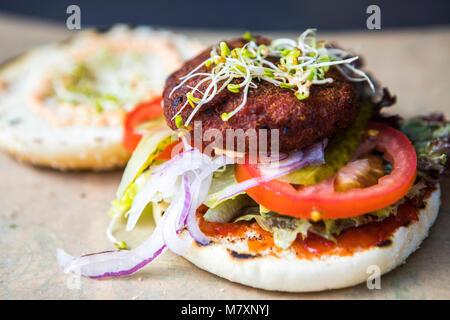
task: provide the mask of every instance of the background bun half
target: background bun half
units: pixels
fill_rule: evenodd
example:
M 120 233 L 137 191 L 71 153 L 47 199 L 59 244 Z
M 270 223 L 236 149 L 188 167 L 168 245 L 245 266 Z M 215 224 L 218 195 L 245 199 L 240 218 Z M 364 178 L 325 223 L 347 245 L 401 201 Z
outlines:
M 32 164 L 65 170 L 72 169 L 85 169 L 104 170 L 124 166 L 130 155 L 121 144 L 123 131 L 122 127 L 124 115 L 137 104 L 141 98 L 147 101 L 161 94 L 167 76 L 181 65 L 187 59 L 197 54 L 203 47 L 197 42 L 180 35 L 147 27 L 129 28 L 119 24 L 105 32 L 90 30 L 82 31 L 65 41 L 41 46 L 34 49 L 0 67 L 0 148 L 21 160 Z M 97 115 L 76 103 L 69 106 L 67 102 L 47 96 L 46 90 L 50 87 L 53 91 L 53 75 L 86 58 L 102 52 L 106 48 L 115 52 L 123 52 L 132 55 L 132 50 L 137 50 L 145 59 L 144 63 L 147 69 L 142 73 L 150 76 L 144 81 L 136 77 L 136 85 L 140 91 L 133 99 L 126 99 L 127 91 L 120 96 L 128 103 L 119 113 L 114 110 L 104 111 L 103 115 Z M 111 93 L 116 94 L 121 86 L 107 79 L 113 78 L 99 68 L 98 74 L 106 80 L 104 85 L 111 85 Z M 127 64 L 122 70 L 130 70 L 122 73 L 123 79 L 132 74 L 130 68 Z M 132 57 L 124 61 L 132 65 Z

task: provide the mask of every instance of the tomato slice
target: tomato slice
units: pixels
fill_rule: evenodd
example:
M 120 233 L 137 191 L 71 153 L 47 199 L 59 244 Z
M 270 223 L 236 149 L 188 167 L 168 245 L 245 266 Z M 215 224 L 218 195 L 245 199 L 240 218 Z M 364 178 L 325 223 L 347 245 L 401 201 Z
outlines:
M 182 152 L 182 145 L 180 147 L 180 143 L 182 144 L 182 142 L 178 141 L 176 141 L 166 147 L 161 154 L 160 154 L 155 158 L 160 159 L 162 159 L 167 160 L 172 158 L 173 156 Z
M 162 115 L 163 114 L 163 110 L 161 105 L 162 97 L 155 98 L 156 99 L 138 104 L 126 117 L 124 126 L 123 146 L 132 153 L 143 136 L 135 130 L 138 125 L 144 122 L 152 119 Z
M 334 176 L 314 185 L 303 186 L 298 190 L 288 183 L 277 180 L 270 181 L 247 190 L 247 194 L 257 202 L 266 208 L 281 214 L 300 218 L 317 219 L 333 219 L 353 217 L 383 208 L 398 201 L 408 192 L 415 180 L 417 163 L 417 158 L 414 148 L 408 138 L 400 132 L 383 124 L 371 122 L 368 127 L 379 131 L 375 149 L 385 152 L 385 156 L 393 164 L 391 173 L 380 178 L 377 184 L 366 188 L 359 188 L 351 189 L 345 192 L 334 191 Z M 238 183 L 261 175 L 257 165 L 243 164 L 236 166 L 235 175 Z

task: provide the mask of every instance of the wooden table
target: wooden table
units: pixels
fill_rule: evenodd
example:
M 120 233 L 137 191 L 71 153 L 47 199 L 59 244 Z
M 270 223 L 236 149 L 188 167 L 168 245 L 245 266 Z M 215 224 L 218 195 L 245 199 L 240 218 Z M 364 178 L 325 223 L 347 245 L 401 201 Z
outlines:
M 7 299 L 177 299 L 324 299 L 373 299 L 450 298 L 450 218 L 449 181 L 443 182 L 442 206 L 439 217 L 421 248 L 408 259 L 406 264 L 381 278 L 381 290 L 368 290 L 365 284 L 346 289 L 307 294 L 291 294 L 263 291 L 235 284 L 198 269 L 183 259 L 169 252 L 137 274 L 126 278 L 98 280 L 78 279 L 65 275 L 56 264 L 55 248 L 63 248 L 73 254 L 99 251 L 111 247 L 104 233 L 109 220 L 106 213 L 120 179 L 122 172 L 96 173 L 66 173 L 23 165 L 1 153 L 0 162 L 0 299 Z M 399 98 L 397 105 L 389 110 L 393 113 L 399 113 L 406 117 L 431 111 L 441 111 L 450 117 L 450 60 L 450 28 L 438 28 L 433 29 L 322 34 L 323 38 L 339 41 L 341 46 L 353 49 L 364 56 L 368 69 Z M 71 34 L 64 26 L 48 24 L 0 14 L 0 62 L 39 44 L 63 39 Z M 238 35 L 242 32 L 204 32 L 188 30 L 178 30 L 209 44 L 219 39 Z M 137 232 L 137 238 L 147 235 L 150 218 Z M 291 31 L 286 36 L 296 36 Z

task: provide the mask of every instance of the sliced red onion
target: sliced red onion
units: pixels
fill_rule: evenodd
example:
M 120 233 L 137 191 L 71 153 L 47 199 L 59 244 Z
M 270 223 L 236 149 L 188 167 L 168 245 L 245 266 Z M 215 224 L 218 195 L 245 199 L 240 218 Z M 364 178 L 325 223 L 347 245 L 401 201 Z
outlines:
M 272 162 L 268 164 L 260 164 L 259 167 L 262 170 L 273 170 L 273 169 L 277 170 L 289 167 L 296 164 L 304 158 L 304 152 L 302 151 L 297 151 L 288 155 L 288 157 L 278 162 Z
M 285 153 L 278 153 L 276 154 L 268 154 L 263 157 L 260 157 L 260 161 L 261 161 L 264 163 L 269 163 L 274 162 L 281 161 L 289 157 L 289 154 Z
M 324 156 L 323 152 L 326 147 L 328 142 L 328 138 L 326 138 L 320 142 L 314 144 L 302 150 L 290 153 L 288 158 L 278 163 L 266 165 L 264 164 L 258 166 L 262 174 L 264 175 L 273 173 L 273 170 L 278 170 L 294 166 L 298 166 L 299 162 L 310 159 L 317 159 L 321 158 L 322 160 L 315 164 L 324 164 Z M 314 163 L 309 163 L 303 166 L 309 165 Z
M 196 212 L 199 205 L 198 200 L 200 197 L 201 188 L 201 184 L 204 183 L 202 177 L 198 176 L 194 180 L 191 185 L 192 191 L 194 195 L 194 200 L 189 209 L 189 213 L 186 218 L 185 222 L 190 235 L 194 239 L 198 242 L 202 244 L 208 244 L 211 240 L 205 235 L 201 231 L 198 225 L 196 218 Z M 211 179 L 209 176 L 209 179 L 205 178 L 205 182 L 210 185 Z
M 325 163 L 324 154 L 324 150 L 327 144 L 327 138 L 322 141 L 314 144 L 306 148 L 301 152 L 296 152 L 285 161 L 289 164 L 284 164 L 276 170 L 272 169 L 270 174 L 264 175 L 250 179 L 238 184 L 231 186 L 224 190 L 222 197 L 217 201 L 221 201 L 230 198 L 251 188 L 283 176 L 291 172 L 299 169 L 305 166 L 314 164 L 319 165 Z
M 163 240 L 162 234 L 163 222 L 155 228 L 151 236 L 135 249 L 129 250 L 105 251 L 81 256 L 76 258 L 69 255 L 61 249 L 57 249 L 56 254 L 58 263 L 65 273 L 70 272 L 92 278 L 99 278 L 125 276 L 134 273 L 158 257 L 164 250 L 166 246 Z
M 177 179 L 182 176 L 180 187 L 173 191 L 174 196 L 168 208 L 151 236 L 139 246 L 132 250 L 108 251 L 86 255 L 76 258 L 69 255 L 59 248 L 57 251 L 57 260 L 66 273 L 71 272 L 93 278 L 121 276 L 132 274 L 156 258 L 166 247 L 175 253 L 182 254 L 192 244 L 192 239 L 182 239 L 178 235 L 186 225 L 192 238 L 202 244 L 209 243 L 209 238 L 204 235 L 199 228 L 195 215 L 197 209 L 207 196 L 213 173 L 219 168 L 233 161 L 222 156 L 213 159 L 202 154 L 197 149 L 190 149 L 176 156 L 159 167 L 152 173 L 152 177 L 136 197 L 131 212 L 128 217 L 131 221 L 127 226 L 127 230 L 134 226 L 140 214 L 139 210 L 143 210 L 148 203 L 152 201 L 160 188 L 164 185 L 175 188 Z
M 213 173 L 218 169 L 223 166 L 233 161 L 225 156 L 219 156 L 214 159 L 208 166 L 204 168 L 203 172 L 199 173 L 194 180 L 191 186 L 193 194 L 195 193 L 194 200 L 190 209 L 189 214 L 186 221 L 187 228 L 192 238 L 196 240 L 200 245 L 206 245 L 210 243 L 210 239 L 201 231 L 197 222 L 196 216 L 196 212 L 198 208 L 205 200 L 211 184 L 212 178 Z
M 135 226 L 141 214 L 149 202 L 158 202 L 164 200 L 171 203 L 172 201 L 172 197 L 176 195 L 176 191 L 180 185 L 179 177 L 185 173 L 204 167 L 206 163 L 211 162 L 211 159 L 205 155 L 201 154 L 198 150 L 190 149 L 175 156 L 170 160 L 153 169 L 151 178 L 147 182 L 142 189 L 136 196 L 130 209 L 126 214 L 128 218 L 126 228 L 127 231 L 131 231 Z
M 273 160 L 277 160 L 280 161 L 285 159 L 289 157 L 289 154 L 285 153 L 279 153 L 276 155 L 272 155 L 270 154 L 268 155 L 269 159 Z
M 164 213 L 166 219 L 163 223 L 163 239 L 169 250 L 181 256 L 191 245 L 191 241 L 187 241 L 180 238 L 178 235 L 184 226 L 187 215 L 192 204 L 192 198 L 187 175 L 183 175 L 181 187 L 177 195 Z
M 162 175 L 166 174 L 166 171 L 170 170 L 174 170 L 181 173 L 187 171 L 192 170 L 199 167 L 203 163 L 206 156 L 202 154 L 196 149 L 193 148 L 176 155 L 172 158 L 154 169 L 153 174 Z
M 183 182 L 181 190 L 184 192 L 184 200 L 183 207 L 179 215 L 177 223 L 177 234 L 185 225 L 186 219 L 189 213 L 189 210 L 192 202 L 192 198 L 191 191 L 189 187 L 189 179 L 187 174 L 183 174 Z

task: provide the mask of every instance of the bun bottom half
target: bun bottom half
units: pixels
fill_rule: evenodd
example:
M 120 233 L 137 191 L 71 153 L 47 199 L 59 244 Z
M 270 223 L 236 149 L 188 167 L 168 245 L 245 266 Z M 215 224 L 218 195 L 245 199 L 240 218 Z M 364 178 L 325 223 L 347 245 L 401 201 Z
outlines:
M 415 251 L 426 237 L 439 212 L 440 202 L 440 188 L 438 184 L 436 189 L 425 201 L 426 207 L 418 211 L 419 220 L 397 229 L 391 238 L 391 245 L 384 247 L 375 247 L 347 256 L 324 256 L 312 259 L 300 259 L 294 254 L 287 254 L 280 257 L 262 254 L 256 257 L 249 257 L 245 241 L 229 241 L 221 240 L 205 246 L 199 246 L 194 241 L 190 249 L 182 256 L 198 267 L 230 281 L 261 289 L 288 292 L 310 292 L 349 287 L 365 282 L 373 271 L 368 272 L 368 266 L 378 266 L 381 274 L 387 273 L 404 262 L 409 255 Z M 156 223 L 160 219 L 163 207 L 154 206 L 154 216 Z M 181 237 L 190 237 L 185 230 Z

